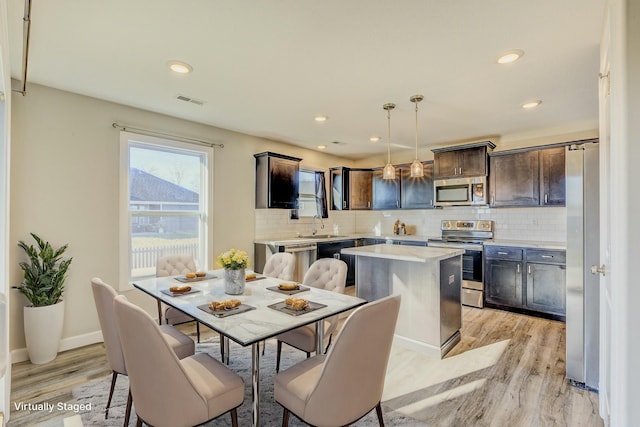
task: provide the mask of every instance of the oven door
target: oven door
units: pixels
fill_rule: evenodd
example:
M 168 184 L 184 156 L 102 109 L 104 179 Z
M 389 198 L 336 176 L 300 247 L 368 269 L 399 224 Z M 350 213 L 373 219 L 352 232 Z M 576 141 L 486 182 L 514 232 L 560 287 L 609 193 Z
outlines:
M 483 254 L 482 245 L 446 242 L 438 239 L 430 239 L 427 245 L 432 247 L 455 248 L 465 249 L 465 252 L 462 256 L 462 277 L 463 275 L 461 294 L 461 304 L 478 308 L 483 308 Z
M 482 254 L 482 250 L 475 250 L 465 249 L 465 252 L 462 256 L 463 283 L 463 287 L 483 291 L 483 275 Z

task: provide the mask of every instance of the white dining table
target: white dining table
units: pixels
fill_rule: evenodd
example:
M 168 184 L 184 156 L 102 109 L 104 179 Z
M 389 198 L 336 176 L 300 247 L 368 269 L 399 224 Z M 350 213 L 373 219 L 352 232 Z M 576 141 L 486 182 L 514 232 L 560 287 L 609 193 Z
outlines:
M 252 426 L 259 426 L 259 372 L 260 358 L 259 343 L 287 331 L 310 324 L 315 323 L 317 340 L 316 352 L 321 354 L 323 347 L 324 319 L 350 310 L 366 303 L 364 299 L 311 287 L 307 290 L 291 296 L 306 299 L 311 302 L 326 305 L 324 307 L 295 316 L 268 306 L 283 302 L 289 295 L 267 289 L 276 286 L 284 281 L 274 278 L 270 278 L 257 274 L 257 280 L 247 281 L 244 293 L 240 295 L 230 295 L 225 293 L 223 270 L 207 271 L 207 279 L 187 283 L 195 292 L 177 296 L 172 296 L 165 293 L 170 287 L 184 284 L 177 280 L 177 276 L 142 279 L 133 282 L 133 286 L 163 303 L 182 311 L 223 336 L 225 340 L 231 340 L 243 346 L 252 345 Z M 197 307 L 207 305 L 212 301 L 222 301 L 236 298 L 253 309 L 236 314 L 223 317 L 218 317 Z M 228 357 L 229 349 L 227 344 L 225 353 Z

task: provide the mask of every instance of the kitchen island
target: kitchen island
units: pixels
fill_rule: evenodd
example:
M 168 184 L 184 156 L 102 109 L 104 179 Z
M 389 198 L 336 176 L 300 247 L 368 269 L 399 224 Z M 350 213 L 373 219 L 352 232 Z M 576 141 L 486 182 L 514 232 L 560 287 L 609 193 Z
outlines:
M 394 339 L 398 344 L 431 356 L 441 358 L 460 341 L 460 332 L 462 315 L 460 302 L 462 275 L 462 249 L 454 249 L 381 244 L 342 249 L 341 253 L 356 256 L 356 296 L 371 301 L 390 295 L 401 294 L 402 298 Z

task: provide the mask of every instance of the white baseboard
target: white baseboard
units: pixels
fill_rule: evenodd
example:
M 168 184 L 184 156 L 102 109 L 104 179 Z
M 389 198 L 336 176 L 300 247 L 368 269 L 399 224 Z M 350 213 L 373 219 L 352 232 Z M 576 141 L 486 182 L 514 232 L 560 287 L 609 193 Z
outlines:
M 405 348 L 425 355 L 434 358 L 441 359 L 441 348 L 419 341 L 406 337 L 394 334 L 393 343 L 394 345 L 398 345 Z
M 76 336 L 65 338 L 60 341 L 59 352 L 73 349 L 96 343 L 103 342 L 102 332 L 99 329 L 98 331 Z M 28 353 L 26 348 L 19 349 L 11 350 L 11 358 L 12 364 L 29 360 Z

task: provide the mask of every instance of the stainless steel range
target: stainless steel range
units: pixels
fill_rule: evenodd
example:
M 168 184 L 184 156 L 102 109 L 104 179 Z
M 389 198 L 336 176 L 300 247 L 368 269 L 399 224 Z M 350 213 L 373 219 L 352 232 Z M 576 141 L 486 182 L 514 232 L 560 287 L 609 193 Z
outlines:
M 462 304 L 479 308 L 483 308 L 483 243 L 493 238 L 493 221 L 489 220 L 443 220 L 441 224 L 442 237 L 438 239 L 428 239 L 428 245 L 432 247 L 444 247 L 464 249 L 463 262 L 463 277 L 461 299 Z

